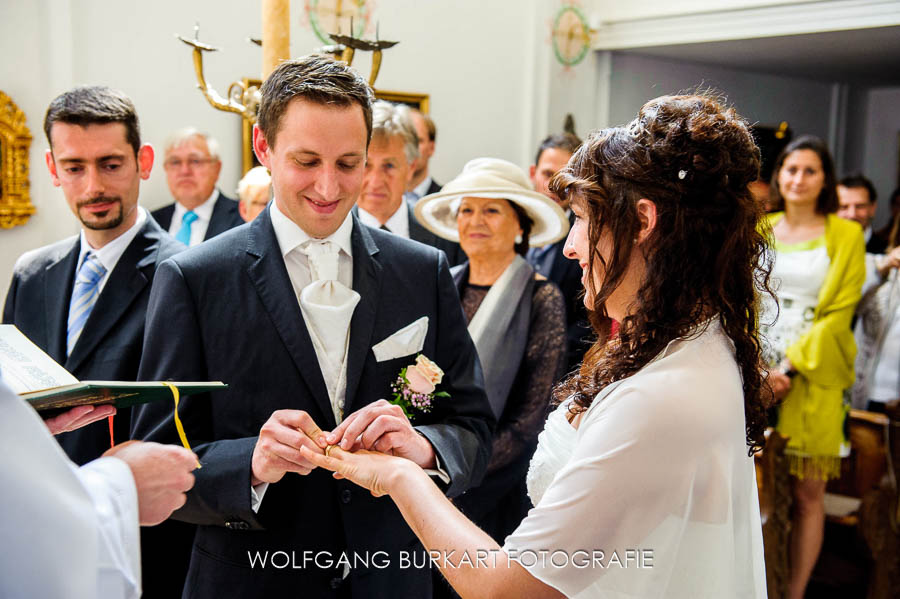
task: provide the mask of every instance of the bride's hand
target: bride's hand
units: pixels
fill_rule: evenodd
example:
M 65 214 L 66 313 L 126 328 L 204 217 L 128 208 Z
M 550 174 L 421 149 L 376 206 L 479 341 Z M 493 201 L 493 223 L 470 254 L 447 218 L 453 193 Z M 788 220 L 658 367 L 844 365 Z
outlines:
M 324 455 L 313 452 L 305 447 L 301 447 L 300 451 L 304 458 L 318 466 L 334 472 L 334 478 L 345 478 L 356 484 L 369 490 L 373 496 L 379 497 L 386 494 L 390 494 L 392 486 L 405 469 L 410 467 L 418 469 L 416 465 L 407 459 L 361 449 L 353 453 L 345 451 L 336 446 L 330 446 Z

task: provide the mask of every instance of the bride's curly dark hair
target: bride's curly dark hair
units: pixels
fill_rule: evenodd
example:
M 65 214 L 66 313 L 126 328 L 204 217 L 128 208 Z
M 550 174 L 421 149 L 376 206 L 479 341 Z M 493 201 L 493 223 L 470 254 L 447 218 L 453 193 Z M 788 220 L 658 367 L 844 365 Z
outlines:
M 757 327 L 760 291 L 769 292 L 769 266 L 764 257 L 766 238 L 758 225 L 763 212 L 748 190 L 748 184 L 759 176 L 760 153 L 743 118 L 709 95 L 664 96 L 647 102 L 628 126 L 594 131 L 549 185 L 558 196 L 568 198 L 583 206 L 588 223 L 589 247 L 594 248 L 588 260 L 588 272 L 602 272 L 600 289 L 586 289 L 594 297 L 589 317 L 597 339 L 586 355 L 580 371 L 568 378 L 555 392 L 557 401 L 573 395 L 573 412 L 585 411 L 602 388 L 639 371 L 674 339 L 684 336 L 716 314 L 732 342 L 743 381 L 747 443 L 751 453 L 763 446 L 766 420 L 763 396 L 768 392 L 760 366 L 760 344 Z M 646 260 L 646 272 L 629 315 L 620 324 L 617 339 L 610 340 L 610 320 L 604 304 L 623 279 L 640 227 L 636 204 L 644 197 L 656 204 L 656 223 L 648 238 L 638 247 Z M 597 248 L 603 233 L 609 234 L 613 251 L 607 263 Z

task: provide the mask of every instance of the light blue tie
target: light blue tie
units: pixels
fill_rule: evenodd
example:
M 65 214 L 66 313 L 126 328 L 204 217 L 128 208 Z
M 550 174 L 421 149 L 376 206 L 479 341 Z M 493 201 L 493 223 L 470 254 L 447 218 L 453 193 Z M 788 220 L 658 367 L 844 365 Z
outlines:
M 106 269 L 92 253 L 88 252 L 76 275 L 69 309 L 67 333 L 67 355 L 70 355 L 96 302 L 99 292 L 99 284 L 106 273 Z
M 188 211 L 183 215 L 182 222 L 182 226 L 177 233 L 175 237 L 176 239 L 186 245 L 190 245 L 191 235 L 191 225 L 200 217 L 193 211 Z

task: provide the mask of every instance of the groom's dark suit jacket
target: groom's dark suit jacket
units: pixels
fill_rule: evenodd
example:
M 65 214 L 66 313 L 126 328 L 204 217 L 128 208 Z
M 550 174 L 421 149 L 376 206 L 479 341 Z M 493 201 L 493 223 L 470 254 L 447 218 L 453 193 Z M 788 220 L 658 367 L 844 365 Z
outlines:
M 3 323 L 14 325 L 39 347 L 80 380 L 137 380 L 144 330 L 145 314 L 154 274 L 159 263 L 185 248 L 149 218 L 125 250 L 109 277 L 70 356 L 66 357 L 66 346 L 68 313 L 80 243 L 78 236 L 24 254 L 17 263 L 3 313 Z M 103 420 L 74 431 L 57 435 L 57 440 L 73 461 L 82 464 L 99 457 L 110 445 L 108 424 Z M 128 440 L 130 432 L 130 409 L 120 411 L 114 418 L 116 443 Z
M 189 439 L 204 465 L 195 472 L 196 484 L 176 518 L 199 524 L 184 597 L 430 597 L 430 570 L 400 568 L 403 553 L 423 549 L 389 497 L 374 498 L 367 491 L 319 469 L 306 476 L 290 474 L 268 487 L 258 513 L 251 511 L 251 458 L 260 428 L 277 409 L 305 409 L 324 431 L 336 426 L 315 353 L 275 236 L 267 210 L 252 223 L 225 233 L 160 265 L 151 296 L 140 376 L 145 379 L 220 380 L 230 385 L 226 391 L 183 398 L 180 413 Z M 432 443 L 440 463 L 452 478 L 446 494 L 454 497 L 480 480 L 489 458 L 493 420 L 484 392 L 480 367 L 444 253 L 362 225 L 353 217 L 353 288 L 362 296 L 351 321 L 345 414 L 390 395 L 390 387 L 401 369 L 414 361 L 415 353 L 377 363 L 371 347 L 424 315 L 430 320 L 422 352 L 447 372 L 441 387 L 453 397 L 437 400 L 433 411 L 416 419 L 416 429 Z M 145 405 L 135 417 L 134 436 L 165 442 L 177 442 L 170 406 Z M 337 562 L 343 552 L 353 560 L 369 558 L 368 567 L 357 560 L 346 579 L 341 565 L 327 566 L 324 557 Z M 283 550 L 296 561 L 284 567 L 282 555 L 264 566 L 250 559 Z M 304 551 L 323 552 L 319 565 L 303 562 Z

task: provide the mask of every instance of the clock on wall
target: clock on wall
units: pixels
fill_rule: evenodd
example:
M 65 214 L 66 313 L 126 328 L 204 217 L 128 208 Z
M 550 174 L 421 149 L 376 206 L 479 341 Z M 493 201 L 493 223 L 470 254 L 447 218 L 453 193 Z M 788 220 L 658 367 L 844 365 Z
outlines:
M 590 47 L 591 29 L 584 14 L 576 5 L 564 5 L 559 9 L 553 21 L 552 42 L 555 56 L 560 63 L 566 66 L 575 66 L 585 58 Z
M 335 43 L 328 35 L 339 33 L 359 38 L 365 30 L 369 19 L 369 8 L 367 0 L 305 0 L 305 10 L 310 23 L 317 37 L 325 44 Z

